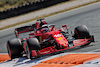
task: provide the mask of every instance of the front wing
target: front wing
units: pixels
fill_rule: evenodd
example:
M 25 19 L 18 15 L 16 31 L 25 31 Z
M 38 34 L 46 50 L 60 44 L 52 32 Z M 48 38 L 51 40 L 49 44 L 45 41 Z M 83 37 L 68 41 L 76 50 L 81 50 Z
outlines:
M 73 48 L 82 46 L 90 44 L 93 40 L 92 39 L 94 38 L 89 38 L 87 39 L 79 39 L 75 40 L 71 43 L 69 43 L 69 46 L 63 49 L 61 49 L 57 50 L 54 46 L 50 46 L 45 48 L 38 51 L 37 52 L 38 55 L 42 55 L 49 54 L 62 51 L 65 51 Z

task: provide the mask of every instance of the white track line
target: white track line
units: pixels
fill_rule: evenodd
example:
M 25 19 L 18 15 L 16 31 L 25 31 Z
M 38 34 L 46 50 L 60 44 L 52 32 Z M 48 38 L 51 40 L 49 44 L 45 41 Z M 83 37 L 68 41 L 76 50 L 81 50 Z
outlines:
M 92 52 L 99 51 L 100 49 L 97 49 L 93 50 L 87 52 Z
M 0 56 L 2 54 L 7 55 L 9 53 L 0 53 Z

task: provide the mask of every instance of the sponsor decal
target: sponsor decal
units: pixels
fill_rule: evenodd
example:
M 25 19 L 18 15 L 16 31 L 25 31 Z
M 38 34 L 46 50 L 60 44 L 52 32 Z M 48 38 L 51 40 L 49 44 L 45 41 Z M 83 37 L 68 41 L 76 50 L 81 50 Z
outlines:
M 56 39 L 58 40 L 62 40 L 64 38 L 60 37 L 58 38 Z
M 61 37 L 61 34 L 56 34 L 58 35 L 54 35 L 54 37 Z
M 49 51 L 41 52 L 42 54 L 50 52 L 50 49 Z
M 59 43 L 63 44 L 61 43 L 66 43 L 66 41 L 63 41 Z

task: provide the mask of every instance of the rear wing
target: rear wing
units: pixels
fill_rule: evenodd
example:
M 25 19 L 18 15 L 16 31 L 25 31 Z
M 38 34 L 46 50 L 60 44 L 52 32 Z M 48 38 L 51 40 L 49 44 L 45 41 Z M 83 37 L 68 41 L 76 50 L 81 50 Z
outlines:
M 26 26 L 18 28 L 16 28 L 14 32 L 15 32 L 16 37 L 19 37 L 19 34 L 27 32 L 34 31 L 34 26 L 33 25 L 31 26 Z

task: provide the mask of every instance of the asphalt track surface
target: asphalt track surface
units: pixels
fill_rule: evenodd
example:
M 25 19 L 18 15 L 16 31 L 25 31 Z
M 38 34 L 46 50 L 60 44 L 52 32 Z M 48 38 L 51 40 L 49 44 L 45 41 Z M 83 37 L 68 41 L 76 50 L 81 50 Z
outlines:
M 70 50 L 67 52 L 87 52 L 95 50 L 100 51 L 98 50 L 100 47 L 100 6 L 99 8 L 100 4 L 99 2 L 98 4 L 90 5 L 76 9 L 62 13 L 52 16 L 48 17 L 45 19 L 47 22 L 48 23 L 57 25 L 55 26 L 58 27 L 62 26 L 62 24 L 66 24 L 71 27 L 72 32 L 73 31 L 75 27 L 79 26 L 80 25 L 86 25 L 88 28 L 91 34 L 94 35 L 95 39 L 96 42 L 94 43 L 92 43 L 88 46 L 80 48 L 72 49 L 74 50 Z M 31 24 L 37 22 L 35 21 L 31 21 L 33 22 L 29 22 L 29 23 L 14 27 L 0 31 L 0 53 L 7 53 L 6 44 L 7 41 L 11 39 L 15 38 L 14 32 L 13 32 L 16 27 L 19 27 Z

